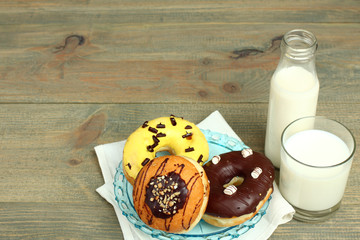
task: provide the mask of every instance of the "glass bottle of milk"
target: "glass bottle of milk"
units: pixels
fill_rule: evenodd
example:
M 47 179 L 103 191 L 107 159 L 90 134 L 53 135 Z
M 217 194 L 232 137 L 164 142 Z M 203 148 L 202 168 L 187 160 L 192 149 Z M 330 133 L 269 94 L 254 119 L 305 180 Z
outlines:
M 285 127 L 293 121 L 301 117 L 310 116 L 315 116 L 319 90 L 319 82 L 316 71 L 315 62 L 315 55 L 317 48 L 317 39 L 311 32 L 300 29 L 295 29 L 285 34 L 281 43 L 281 55 L 280 60 L 271 80 L 265 143 L 265 155 L 271 160 L 275 167 L 280 168 L 280 145 L 281 135 Z

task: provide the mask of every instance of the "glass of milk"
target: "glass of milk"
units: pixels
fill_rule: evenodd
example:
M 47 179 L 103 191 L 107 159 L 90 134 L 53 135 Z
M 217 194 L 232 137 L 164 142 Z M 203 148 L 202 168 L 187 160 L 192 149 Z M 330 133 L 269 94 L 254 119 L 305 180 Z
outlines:
M 285 199 L 295 208 L 296 212 L 294 218 L 301 221 L 310 222 L 316 222 L 328 219 L 335 211 L 339 209 L 342 198 L 344 194 L 355 151 L 356 143 L 353 135 L 345 126 L 338 122 L 324 117 L 318 117 L 312 116 L 298 119 L 289 124 L 284 130 L 281 137 L 281 154 L 280 177 L 280 191 Z

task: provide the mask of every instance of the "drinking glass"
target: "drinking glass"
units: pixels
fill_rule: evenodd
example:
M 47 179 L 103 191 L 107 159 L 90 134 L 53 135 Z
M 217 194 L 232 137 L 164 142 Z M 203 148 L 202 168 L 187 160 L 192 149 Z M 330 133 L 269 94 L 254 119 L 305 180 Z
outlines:
M 281 137 L 281 152 L 280 181 L 279 185 L 280 191 L 285 199 L 293 206 L 296 211 L 294 218 L 301 221 L 310 222 L 317 222 L 326 220 L 339 208 L 344 194 L 355 151 L 356 145 L 354 137 L 348 128 L 337 121 L 322 117 L 312 116 L 298 119 L 289 124 L 284 130 Z

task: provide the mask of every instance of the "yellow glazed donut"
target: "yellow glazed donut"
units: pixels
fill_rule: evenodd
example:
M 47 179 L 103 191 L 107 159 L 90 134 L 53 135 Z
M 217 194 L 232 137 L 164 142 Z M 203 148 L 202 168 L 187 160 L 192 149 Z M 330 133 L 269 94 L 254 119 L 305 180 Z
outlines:
M 146 121 L 135 131 L 130 135 L 125 144 L 123 155 L 123 165 L 124 173 L 128 181 L 133 185 L 139 171 L 151 160 L 155 158 L 157 152 L 163 151 L 167 151 L 174 155 L 182 156 L 190 158 L 196 161 L 201 165 L 208 160 L 209 148 L 206 138 L 199 128 L 194 124 L 181 118 L 172 115 L 169 117 L 161 117 L 150 121 Z

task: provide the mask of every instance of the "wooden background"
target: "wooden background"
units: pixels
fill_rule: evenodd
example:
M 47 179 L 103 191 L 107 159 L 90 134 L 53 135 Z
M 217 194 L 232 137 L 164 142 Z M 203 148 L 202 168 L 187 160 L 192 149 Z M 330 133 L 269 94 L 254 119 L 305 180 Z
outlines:
M 295 28 L 304 28 L 314 33 L 319 41 L 316 63 L 320 85 L 318 113 L 340 121 L 350 128 L 360 144 L 360 1 L 321 0 L 317 1 L 246 0 L 242 1 L 160 1 L 115 0 L 11 1 L 0 0 L 0 239 L 124 239 L 112 206 L 96 193 L 95 189 L 104 183 L 94 150 L 94 146 L 124 139 L 145 120 L 164 115 L 175 114 L 197 123 L 213 111 L 218 109 L 244 142 L 255 150 L 263 152 L 269 91 L 269 82 L 280 56 L 279 44 L 284 33 Z M 360 239 L 360 152 L 357 150 L 342 206 L 335 216 L 326 222 L 317 224 L 305 224 L 294 220 L 277 228 L 270 239 Z

